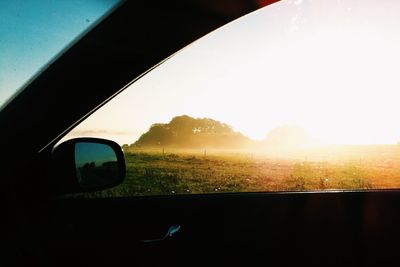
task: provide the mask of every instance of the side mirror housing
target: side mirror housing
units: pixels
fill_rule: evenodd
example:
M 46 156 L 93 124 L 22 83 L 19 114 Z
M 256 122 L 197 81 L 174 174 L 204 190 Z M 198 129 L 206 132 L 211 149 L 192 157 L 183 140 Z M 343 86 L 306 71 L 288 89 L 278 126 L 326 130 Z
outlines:
M 76 138 L 64 142 L 54 148 L 52 154 L 52 163 L 49 181 L 51 190 L 56 194 L 90 192 L 113 187 L 123 182 L 126 170 L 124 156 L 121 147 L 115 142 L 108 140 L 96 138 Z

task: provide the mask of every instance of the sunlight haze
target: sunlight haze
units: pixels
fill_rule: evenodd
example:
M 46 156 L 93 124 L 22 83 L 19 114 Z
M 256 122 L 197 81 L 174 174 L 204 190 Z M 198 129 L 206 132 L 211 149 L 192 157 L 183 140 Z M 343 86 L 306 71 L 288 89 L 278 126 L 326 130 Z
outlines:
M 271 130 L 286 125 L 292 125 L 303 128 L 308 133 L 315 144 L 394 144 L 400 142 L 400 125 L 398 121 L 400 78 L 398 74 L 398 65 L 400 61 L 400 15 L 400 1 L 311 1 L 282 1 L 252 13 L 213 32 L 180 51 L 174 56 L 131 85 L 72 131 L 67 137 L 82 136 L 94 136 L 112 139 L 122 144 L 132 144 L 155 123 L 168 123 L 173 117 L 185 114 L 195 118 L 211 118 L 231 125 L 234 129 L 253 139 L 263 140 Z

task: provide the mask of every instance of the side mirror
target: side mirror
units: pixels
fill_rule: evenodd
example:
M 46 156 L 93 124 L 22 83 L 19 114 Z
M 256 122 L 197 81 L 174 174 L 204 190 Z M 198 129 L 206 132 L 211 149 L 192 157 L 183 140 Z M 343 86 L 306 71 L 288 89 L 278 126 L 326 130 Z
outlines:
M 76 138 L 64 142 L 53 149 L 52 158 L 53 158 L 49 180 L 49 183 L 52 191 L 57 194 L 64 193 L 74 193 L 95 191 L 113 187 L 122 183 L 125 177 L 125 161 L 121 147 L 116 143 L 109 140 L 94 138 Z

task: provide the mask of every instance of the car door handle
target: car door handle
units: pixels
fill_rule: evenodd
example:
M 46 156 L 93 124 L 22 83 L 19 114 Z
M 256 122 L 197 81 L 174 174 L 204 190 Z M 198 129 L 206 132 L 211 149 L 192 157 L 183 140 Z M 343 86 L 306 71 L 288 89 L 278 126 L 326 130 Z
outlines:
M 181 226 L 179 225 L 174 225 L 170 226 L 165 236 L 161 238 L 155 239 L 142 240 L 143 243 L 151 243 L 164 241 L 175 236 L 179 231 L 181 228 Z

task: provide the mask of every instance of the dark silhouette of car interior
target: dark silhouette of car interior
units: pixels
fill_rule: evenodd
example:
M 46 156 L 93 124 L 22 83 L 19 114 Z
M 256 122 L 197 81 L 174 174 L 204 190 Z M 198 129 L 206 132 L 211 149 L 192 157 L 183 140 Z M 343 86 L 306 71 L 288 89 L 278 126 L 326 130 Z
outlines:
M 196 1 L 127 1 L 122 3 L 106 18 L 77 42 L 23 89 L 0 113 L 2 160 L 1 190 L 2 202 L 2 261 L 7 264 L 50 265 L 99 265 L 104 264 L 137 266 L 244 265 L 288 265 L 319 264 L 324 266 L 371 265 L 396 264 L 398 243 L 400 239 L 400 193 L 396 190 L 380 190 L 335 192 L 257 193 L 212 194 L 95 199 L 61 198 L 48 181 L 58 175 L 63 176 L 62 168 L 55 170 L 51 168 L 54 145 L 71 129 L 137 77 L 178 50 L 211 31 L 243 15 L 276 1 L 248 1 L 242 0 Z

